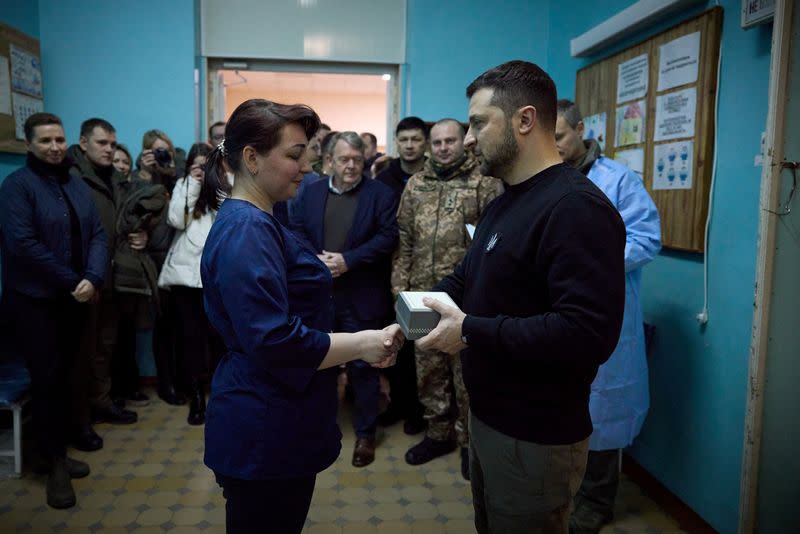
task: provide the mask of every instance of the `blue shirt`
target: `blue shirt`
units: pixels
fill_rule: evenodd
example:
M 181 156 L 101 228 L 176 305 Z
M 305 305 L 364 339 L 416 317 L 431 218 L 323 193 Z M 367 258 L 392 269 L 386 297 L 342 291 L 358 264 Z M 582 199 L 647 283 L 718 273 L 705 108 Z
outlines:
M 254 480 L 307 476 L 322 471 L 335 461 L 341 449 L 341 435 L 336 420 L 337 404 L 336 369 L 317 370 L 329 350 L 331 329 L 333 324 L 332 281 L 329 271 L 310 249 L 272 216 L 245 201 L 229 198 L 222 205 L 206 242 L 201 262 L 205 308 L 211 323 L 223 338 L 228 351 L 214 373 L 206 417 L 205 440 L 205 463 L 217 473 L 236 478 Z

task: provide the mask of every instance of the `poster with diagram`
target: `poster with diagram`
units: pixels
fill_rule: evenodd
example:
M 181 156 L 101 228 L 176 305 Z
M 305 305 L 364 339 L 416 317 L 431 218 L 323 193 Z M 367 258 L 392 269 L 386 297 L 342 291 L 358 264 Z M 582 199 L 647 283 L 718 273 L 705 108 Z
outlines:
M 597 141 L 600 147 L 601 152 L 605 152 L 606 136 L 606 127 L 607 121 L 605 112 L 589 116 L 583 119 L 584 125 L 584 132 L 583 139 L 588 140 L 593 139 Z
M 644 143 L 646 130 L 646 100 L 641 100 L 618 107 L 616 113 L 616 127 L 615 146 L 617 147 Z
M 693 184 L 693 148 L 694 142 L 690 140 L 664 144 L 655 145 L 653 161 L 653 190 L 664 190 L 691 189 Z
M 12 44 L 9 45 L 10 54 L 12 91 L 21 92 L 37 98 L 42 98 L 42 78 L 41 65 L 39 59 L 33 54 L 24 49 Z

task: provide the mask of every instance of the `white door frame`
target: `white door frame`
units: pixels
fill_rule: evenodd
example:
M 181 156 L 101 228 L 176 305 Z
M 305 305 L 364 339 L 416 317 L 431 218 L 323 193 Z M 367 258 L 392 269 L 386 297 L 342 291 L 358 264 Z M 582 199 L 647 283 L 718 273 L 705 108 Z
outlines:
M 751 340 L 744 442 L 740 491 L 739 534 L 750 534 L 755 531 L 757 507 L 759 465 L 762 431 L 767 351 L 769 339 L 771 296 L 773 289 L 773 278 L 777 214 L 783 173 L 785 113 L 784 104 L 789 84 L 788 73 L 792 26 L 792 0 L 776 0 L 773 28 L 768 105 L 760 199 L 756 283 L 752 336 Z
M 219 70 L 232 70 L 237 69 L 241 71 L 324 73 L 337 74 L 362 74 L 379 75 L 388 74 L 392 77 L 387 83 L 387 125 L 386 138 L 387 152 L 394 146 L 394 127 L 399 120 L 400 112 L 400 81 L 401 70 L 400 65 L 394 64 L 351 63 L 299 61 L 288 61 L 253 59 L 249 60 L 216 58 L 204 58 L 207 62 L 205 86 L 210 89 L 206 99 L 203 115 L 206 125 L 210 123 L 210 118 L 216 116 L 224 116 L 224 109 L 218 110 L 221 101 L 224 105 L 224 98 L 218 98 L 212 86 L 217 84 L 209 83 Z

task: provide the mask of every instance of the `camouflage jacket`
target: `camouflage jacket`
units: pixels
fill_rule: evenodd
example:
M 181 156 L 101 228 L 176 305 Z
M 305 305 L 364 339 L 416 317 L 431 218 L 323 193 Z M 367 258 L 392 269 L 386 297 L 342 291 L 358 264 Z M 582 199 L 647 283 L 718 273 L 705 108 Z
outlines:
M 395 296 L 401 291 L 417 291 L 428 290 L 452 271 L 463 258 L 471 242 L 465 224 L 476 225 L 483 211 L 490 201 L 504 192 L 502 182 L 497 178 L 480 175 L 478 163 L 471 155 L 454 174 L 447 178 L 439 178 L 429 165 L 410 178 L 402 194 L 398 210 L 399 248 L 394 260 L 391 279 L 392 291 Z

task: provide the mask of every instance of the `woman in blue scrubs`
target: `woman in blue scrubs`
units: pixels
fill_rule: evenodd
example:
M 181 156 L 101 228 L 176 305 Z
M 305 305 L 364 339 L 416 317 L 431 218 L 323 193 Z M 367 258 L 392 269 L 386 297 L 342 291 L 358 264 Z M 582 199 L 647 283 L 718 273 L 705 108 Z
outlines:
M 293 198 L 305 174 L 311 170 L 306 158 L 306 145 L 321 124 L 315 111 L 305 106 L 287 106 L 255 98 L 240 105 L 227 122 L 224 141 L 209 155 L 202 193 L 211 207 L 220 208 L 202 254 L 201 270 L 205 307 L 210 321 L 225 341 L 227 352 L 214 373 L 206 416 L 205 441 L 205 463 L 214 471 L 226 499 L 227 533 L 259 532 L 294 533 L 302 530 L 312 497 L 316 474 L 331 465 L 339 455 L 342 437 L 336 422 L 337 400 L 336 388 L 337 366 L 360 358 L 379 368 L 392 365 L 404 338 L 397 324 L 382 330 L 332 334 L 332 279 L 328 269 L 305 244 L 273 216 L 274 204 Z M 235 176 L 232 191 L 224 174 L 229 169 Z

